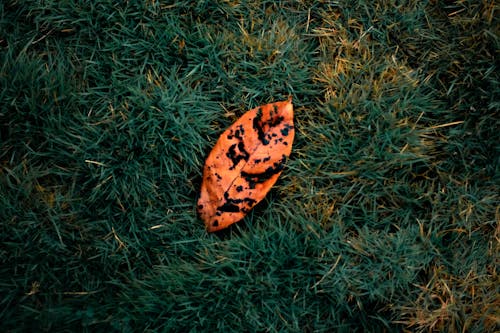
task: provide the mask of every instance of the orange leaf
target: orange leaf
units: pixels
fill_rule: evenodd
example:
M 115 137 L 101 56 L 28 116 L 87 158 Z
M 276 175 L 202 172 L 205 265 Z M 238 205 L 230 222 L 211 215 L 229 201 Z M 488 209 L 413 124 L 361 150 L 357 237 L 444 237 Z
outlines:
M 205 163 L 201 191 L 197 206 L 199 214 L 209 232 L 220 230 L 240 220 L 259 202 L 265 197 L 278 178 L 291 151 L 294 136 L 293 113 L 293 106 L 290 97 L 289 100 L 260 106 L 247 112 L 242 116 L 220 136 Z

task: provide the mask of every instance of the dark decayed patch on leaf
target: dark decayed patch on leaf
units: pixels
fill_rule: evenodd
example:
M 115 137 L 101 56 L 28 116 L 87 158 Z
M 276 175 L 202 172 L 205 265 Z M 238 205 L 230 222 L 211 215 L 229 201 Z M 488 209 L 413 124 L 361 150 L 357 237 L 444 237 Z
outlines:
M 233 164 L 230 168 L 230 170 L 234 169 L 238 163 L 242 160 L 247 161 L 250 155 L 249 154 L 245 149 L 244 143 L 241 140 L 238 144 L 234 144 L 230 146 L 226 155 L 229 159 L 230 158 Z
M 225 192 L 224 195 L 225 203 L 217 208 L 219 212 L 240 212 L 240 207 L 239 208 L 238 204 L 244 203 L 248 204 L 249 207 L 252 207 L 256 202 L 256 200 L 250 198 L 246 198 L 236 199 L 230 198 L 228 192 Z M 243 208 L 241 210 L 245 212 L 245 208 Z
M 233 137 L 237 139 L 242 140 L 245 133 L 244 129 L 242 125 L 240 125 L 234 132 L 234 134 L 232 130 L 230 133 L 227 137 L 229 140 L 233 139 Z
M 286 124 L 283 129 L 280 130 L 281 134 L 284 136 L 288 136 L 288 134 L 291 128 L 292 129 L 293 127 L 287 124 Z
M 280 172 L 284 169 L 284 164 L 286 161 L 286 155 L 283 155 L 279 161 L 274 163 L 272 167 L 268 167 L 264 172 L 256 173 L 247 172 L 243 171 L 241 173 L 242 177 L 248 182 L 250 189 L 255 189 L 255 185 L 259 183 L 263 183 L 275 174 Z
M 263 145 L 267 145 L 270 143 L 269 142 L 266 138 L 266 133 L 264 132 L 263 125 L 261 121 L 262 117 L 262 108 L 259 108 L 255 117 L 253 120 L 253 127 L 256 131 L 258 136 L 258 138 L 262 143 Z

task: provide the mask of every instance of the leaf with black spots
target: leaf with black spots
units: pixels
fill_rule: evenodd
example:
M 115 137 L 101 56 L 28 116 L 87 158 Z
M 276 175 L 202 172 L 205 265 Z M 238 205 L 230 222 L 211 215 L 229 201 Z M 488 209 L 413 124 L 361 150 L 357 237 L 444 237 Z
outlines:
M 263 199 L 277 180 L 283 169 L 286 161 L 291 152 L 294 137 L 293 108 L 291 98 L 288 100 L 264 105 L 248 111 L 242 116 L 220 136 L 205 162 L 202 185 L 198 202 L 198 212 L 206 227 L 209 232 L 217 231 L 239 221 L 259 202 Z

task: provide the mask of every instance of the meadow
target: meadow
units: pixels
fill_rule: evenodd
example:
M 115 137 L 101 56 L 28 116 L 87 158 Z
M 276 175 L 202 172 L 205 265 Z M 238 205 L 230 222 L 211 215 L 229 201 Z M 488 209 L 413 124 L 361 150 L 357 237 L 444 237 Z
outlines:
M 499 3 L 489 0 L 222 1 L 81 1 L 6 0 L 0 4 L 0 320 L 3 332 L 492 332 L 500 330 L 500 279 L 498 275 L 500 242 L 500 169 Z M 220 134 L 247 110 L 263 104 L 284 100 L 292 96 L 295 109 L 295 139 L 292 152 L 281 176 L 267 197 L 240 222 L 221 232 L 207 233 L 196 211 L 204 161 Z

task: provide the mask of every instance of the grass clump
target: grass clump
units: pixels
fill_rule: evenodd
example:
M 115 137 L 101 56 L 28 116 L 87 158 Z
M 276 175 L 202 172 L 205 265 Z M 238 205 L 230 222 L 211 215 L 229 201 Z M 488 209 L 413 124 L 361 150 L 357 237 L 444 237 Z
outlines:
M 50 2 L 31 0 L 0 3 L 0 214 L 0 316 L 4 331 L 294 331 L 450 331 L 492 332 L 498 330 L 499 170 L 498 97 L 498 5 L 493 1 L 278 1 L 184 1 L 172 3 L 153 1 L 114 3 L 107 1 Z M 219 234 L 206 234 L 194 211 L 204 159 L 222 131 L 246 110 L 265 103 L 285 99 L 290 94 L 294 99 L 297 132 L 293 152 L 282 177 L 265 200 L 239 224 Z

